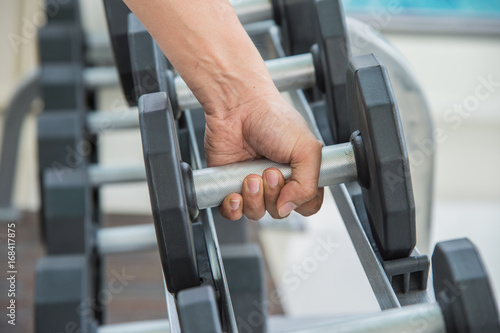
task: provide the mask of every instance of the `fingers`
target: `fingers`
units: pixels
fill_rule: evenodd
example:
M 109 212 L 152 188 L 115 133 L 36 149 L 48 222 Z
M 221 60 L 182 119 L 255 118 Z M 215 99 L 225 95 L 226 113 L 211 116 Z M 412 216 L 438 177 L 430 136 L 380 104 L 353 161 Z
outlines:
M 219 209 L 222 215 L 229 220 L 237 220 L 244 214 L 248 219 L 257 220 L 262 218 L 267 210 L 273 218 L 278 219 L 286 217 L 294 210 L 305 216 L 313 215 L 320 209 L 323 201 L 324 189 L 318 189 L 319 168 L 321 163 L 321 143 L 317 142 L 317 146 L 311 149 L 297 150 L 297 155 L 292 163 L 292 176 L 286 185 L 283 175 L 277 168 L 270 168 L 264 171 L 262 177 L 254 174 L 247 176 L 244 180 L 242 185 L 241 194 L 234 193 L 227 196 Z
M 243 182 L 242 186 L 243 208 L 243 214 L 248 218 L 254 220 L 258 220 L 262 218 L 265 214 L 266 210 L 264 199 L 264 193 L 263 182 L 262 177 L 258 175 L 253 174 L 246 177 Z
M 264 216 L 267 209 L 272 217 L 276 218 L 280 218 L 278 214 L 276 203 L 281 189 L 285 182 L 284 177 L 278 169 L 271 168 L 264 171 L 263 176 L 253 174 L 246 177 L 242 184 L 241 194 L 234 193 L 227 196 L 219 208 L 222 216 L 230 220 L 238 220 L 243 213 L 247 218 L 254 220 L 259 220 Z
M 237 193 L 234 193 L 227 196 L 219 207 L 220 212 L 223 217 L 229 220 L 237 220 L 241 218 L 243 213 L 243 199 L 241 195 Z
M 219 208 L 222 216 L 227 219 L 232 220 L 236 220 L 240 219 L 243 213 L 248 218 L 254 220 L 260 220 L 265 214 L 266 210 L 264 200 L 264 190 L 262 177 L 258 175 L 252 174 L 245 178 L 242 185 L 241 194 L 234 193 L 227 196 Z
M 277 205 L 277 201 L 281 190 L 285 183 L 284 177 L 278 169 L 274 168 L 270 168 L 265 170 L 263 174 L 264 188 L 264 200 L 266 209 L 273 218 L 277 219 L 281 218 L 278 213 Z
M 277 203 L 279 217 L 284 217 L 289 215 L 292 210 L 307 203 L 301 210 L 309 215 L 314 214 L 320 208 L 319 199 L 322 195 L 318 197 L 318 185 L 319 173 L 321 162 L 321 152 L 322 144 L 317 140 L 308 138 L 304 138 L 304 140 L 297 143 L 294 147 L 291 158 L 291 162 L 292 174 L 290 179 L 281 190 Z

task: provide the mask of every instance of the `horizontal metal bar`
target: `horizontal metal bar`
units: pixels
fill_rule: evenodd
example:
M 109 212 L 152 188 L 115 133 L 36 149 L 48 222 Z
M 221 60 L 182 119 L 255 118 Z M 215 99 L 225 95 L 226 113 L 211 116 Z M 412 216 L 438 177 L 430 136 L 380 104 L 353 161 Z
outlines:
M 306 89 L 314 86 L 316 82 L 312 54 L 309 53 L 305 54 L 269 60 L 265 62 L 273 80 L 275 85 L 279 91 L 284 91 L 300 89 Z M 181 77 L 177 76 L 175 79 L 175 88 L 180 109 L 192 109 L 199 108 L 200 105 L 196 98 Z
M 392 309 L 371 314 L 365 314 L 342 320 L 335 321 L 331 323 L 323 324 L 302 330 L 295 331 L 296 333 L 301 332 L 306 332 L 311 333 L 318 332 L 339 332 L 362 333 L 393 333 L 408 332 L 431 333 L 445 333 L 446 329 L 441 309 L 437 303 L 425 303 L 405 307 L 397 309 Z
M 198 206 L 201 209 L 219 206 L 227 195 L 231 193 L 240 193 L 243 179 L 250 174 L 257 174 L 261 175 L 265 169 L 272 167 L 279 169 L 285 178 L 291 177 L 291 169 L 289 165 L 277 163 L 263 159 L 232 164 L 216 167 L 194 170 L 193 175 Z M 357 174 L 356 165 L 353 148 L 351 143 L 344 143 L 323 148 L 319 182 L 318 186 L 323 187 L 331 185 L 354 181 L 357 179 Z
M 86 88 L 91 89 L 95 89 L 100 88 L 117 86 L 119 84 L 119 80 L 118 73 L 116 67 L 112 66 L 98 66 L 96 67 L 89 67 L 85 69 L 83 74 L 84 82 Z
M 239 21 L 243 24 L 252 23 L 267 20 L 273 19 L 273 8 L 270 0 L 231 0 L 231 4 L 238 17 Z
M 87 32 L 86 31 L 85 36 L 86 47 L 92 49 L 105 50 L 111 52 L 111 44 L 109 34 L 104 32 Z
M 124 323 L 104 325 L 97 328 L 97 333 L 167 333 L 171 331 L 170 329 L 169 320 L 151 320 L 149 321 L 144 321 Z
M 106 184 L 110 184 L 130 182 L 138 182 L 146 180 L 145 169 L 143 165 L 129 166 L 116 166 L 94 165 L 90 165 L 88 169 L 88 176 L 91 186 L 96 187 L 101 186 Z
M 433 333 L 437 333 L 446 332 L 441 309 L 437 303 L 428 303 L 409 306 L 399 309 L 395 309 L 369 314 L 351 316 L 345 319 L 338 319 L 328 323 L 320 320 L 321 324 L 304 329 L 294 330 L 286 330 L 286 332 L 328 332 L 375 333 L 379 332 L 388 333 L 410 332 Z M 149 321 L 144 321 L 114 324 L 101 326 L 97 329 L 97 333 L 160 333 L 170 332 L 169 320 L 151 320 Z
M 157 249 L 157 243 L 154 226 L 153 224 L 145 224 L 141 225 L 125 226 L 116 227 L 100 228 L 97 232 L 97 246 L 99 254 L 108 254 L 130 252 L 144 251 Z
M 127 129 L 138 128 L 139 124 L 138 116 L 138 112 L 137 108 L 131 108 L 127 110 L 117 111 L 99 111 L 89 112 L 87 115 L 87 127 L 90 133 L 94 134 L 98 134 L 104 132 L 108 132 L 112 131 L 116 129 Z
M 85 32 L 86 48 L 86 61 L 91 64 L 96 65 L 113 65 L 114 63 L 113 53 L 110 41 L 109 34 L 104 32 L 95 33 Z

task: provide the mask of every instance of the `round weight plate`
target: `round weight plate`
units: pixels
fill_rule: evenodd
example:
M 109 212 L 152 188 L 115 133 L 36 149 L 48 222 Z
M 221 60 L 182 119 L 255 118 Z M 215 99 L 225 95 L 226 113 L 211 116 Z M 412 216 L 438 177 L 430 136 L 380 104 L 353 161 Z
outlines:
M 349 116 L 347 111 L 346 90 L 346 72 L 349 56 L 344 15 L 340 1 L 320 0 L 314 0 L 315 5 L 313 9 L 313 22 L 316 22 L 316 40 L 318 44 L 322 71 L 324 87 L 328 109 L 328 117 L 334 143 L 348 142 L 351 132 L 349 126 Z
M 109 0 L 104 0 L 106 19 L 116 66 L 119 73 L 122 90 L 126 99 L 130 106 L 137 106 L 137 98 L 134 88 L 134 82 L 132 74 L 131 61 L 129 52 L 128 25 L 128 17 L 130 10 L 123 1 Z
M 351 130 L 360 132 L 364 147 L 366 168 L 360 171 L 365 173 L 365 183 L 362 188 L 363 198 L 374 236 L 382 256 L 385 260 L 407 257 L 412 251 L 416 243 L 415 226 L 415 211 L 408 159 L 401 123 L 392 88 L 385 68 L 373 54 L 352 58 L 347 73 L 347 93 Z
M 168 291 L 175 294 L 181 290 L 199 285 L 200 281 L 197 271 L 192 228 L 188 208 L 178 140 L 176 133 L 173 113 L 165 92 L 142 95 L 139 101 L 139 112 L 140 126 L 147 180 L 161 261 Z
M 432 258 L 433 282 L 436 299 L 441 307 L 446 326 L 448 332 L 467 333 L 492 332 L 500 332 L 500 326 L 498 310 L 489 279 L 486 271 L 477 249 L 469 240 L 464 238 L 450 241 L 441 242 L 436 245 Z

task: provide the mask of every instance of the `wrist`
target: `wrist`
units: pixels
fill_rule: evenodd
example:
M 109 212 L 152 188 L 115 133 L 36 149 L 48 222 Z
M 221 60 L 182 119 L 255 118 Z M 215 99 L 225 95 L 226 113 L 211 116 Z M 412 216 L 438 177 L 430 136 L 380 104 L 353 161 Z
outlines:
M 242 66 L 237 64 L 236 65 L 214 66 L 214 70 L 206 71 L 205 77 L 201 76 L 191 88 L 192 92 L 196 96 L 206 113 L 210 115 L 223 115 L 241 108 L 241 106 L 266 96 L 275 95 L 279 94 L 262 60 L 262 67 L 254 70 L 257 66 L 251 67 L 251 65 Z

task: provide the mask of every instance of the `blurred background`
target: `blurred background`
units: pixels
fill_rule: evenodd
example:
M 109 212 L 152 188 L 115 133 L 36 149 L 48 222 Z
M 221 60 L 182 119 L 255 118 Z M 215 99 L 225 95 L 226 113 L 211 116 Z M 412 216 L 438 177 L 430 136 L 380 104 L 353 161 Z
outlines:
M 376 30 L 380 30 L 387 40 L 404 56 L 419 82 L 428 101 L 437 137 L 432 218 L 429 247 L 419 249 L 430 254 L 436 241 L 467 236 L 478 246 L 495 288 L 498 300 L 500 296 L 500 141 L 500 1 L 444 0 L 411 1 L 393 0 L 344 0 L 344 9 L 347 15 L 363 21 Z M 320 213 L 308 219 L 293 216 L 302 227 L 297 229 L 257 228 L 256 236 L 262 245 L 274 286 L 284 288 L 286 296 L 280 311 L 293 316 L 313 316 L 334 313 L 339 314 L 374 310 L 377 306 L 332 198 L 328 196 Z M 0 13 L 0 122 L 5 108 L 23 77 L 37 67 L 36 29 L 43 24 L 42 2 L 38 0 L 2 1 L 3 9 Z M 120 258 L 118 263 L 139 274 L 146 270 L 151 272 L 144 282 L 133 283 L 111 304 L 110 321 L 118 321 L 118 313 L 126 313 L 129 320 L 161 318 L 164 311 L 160 270 L 156 252 Z M 14 203 L 24 214 L 35 217 L 39 206 L 36 157 L 36 114 L 42 106 L 36 103 L 23 125 L 15 180 Z M 149 222 L 150 206 L 146 184 L 109 186 L 102 190 L 104 213 L 117 216 L 129 215 Z M 142 152 L 138 130 L 112 133 L 100 139 L 100 157 L 103 164 L 142 163 Z M 315 247 L 330 235 L 337 246 L 335 252 L 296 287 L 287 282 L 287 275 L 294 265 L 311 256 Z M 36 223 L 22 218 L 27 227 L 23 229 L 25 243 L 20 243 L 20 262 L 25 261 L 25 279 L 20 288 L 28 304 L 33 285 L 30 276 L 35 261 L 43 252 L 37 243 Z M 107 29 L 101 0 L 81 1 L 86 32 L 106 34 Z M 116 304 L 131 302 L 151 294 L 156 302 L 144 313 L 130 311 Z M 104 110 L 124 99 L 119 88 L 107 88 L 100 92 L 100 104 Z M 30 320 L 29 305 L 26 306 L 26 320 Z M 0 291 L 2 300 L 5 291 Z

